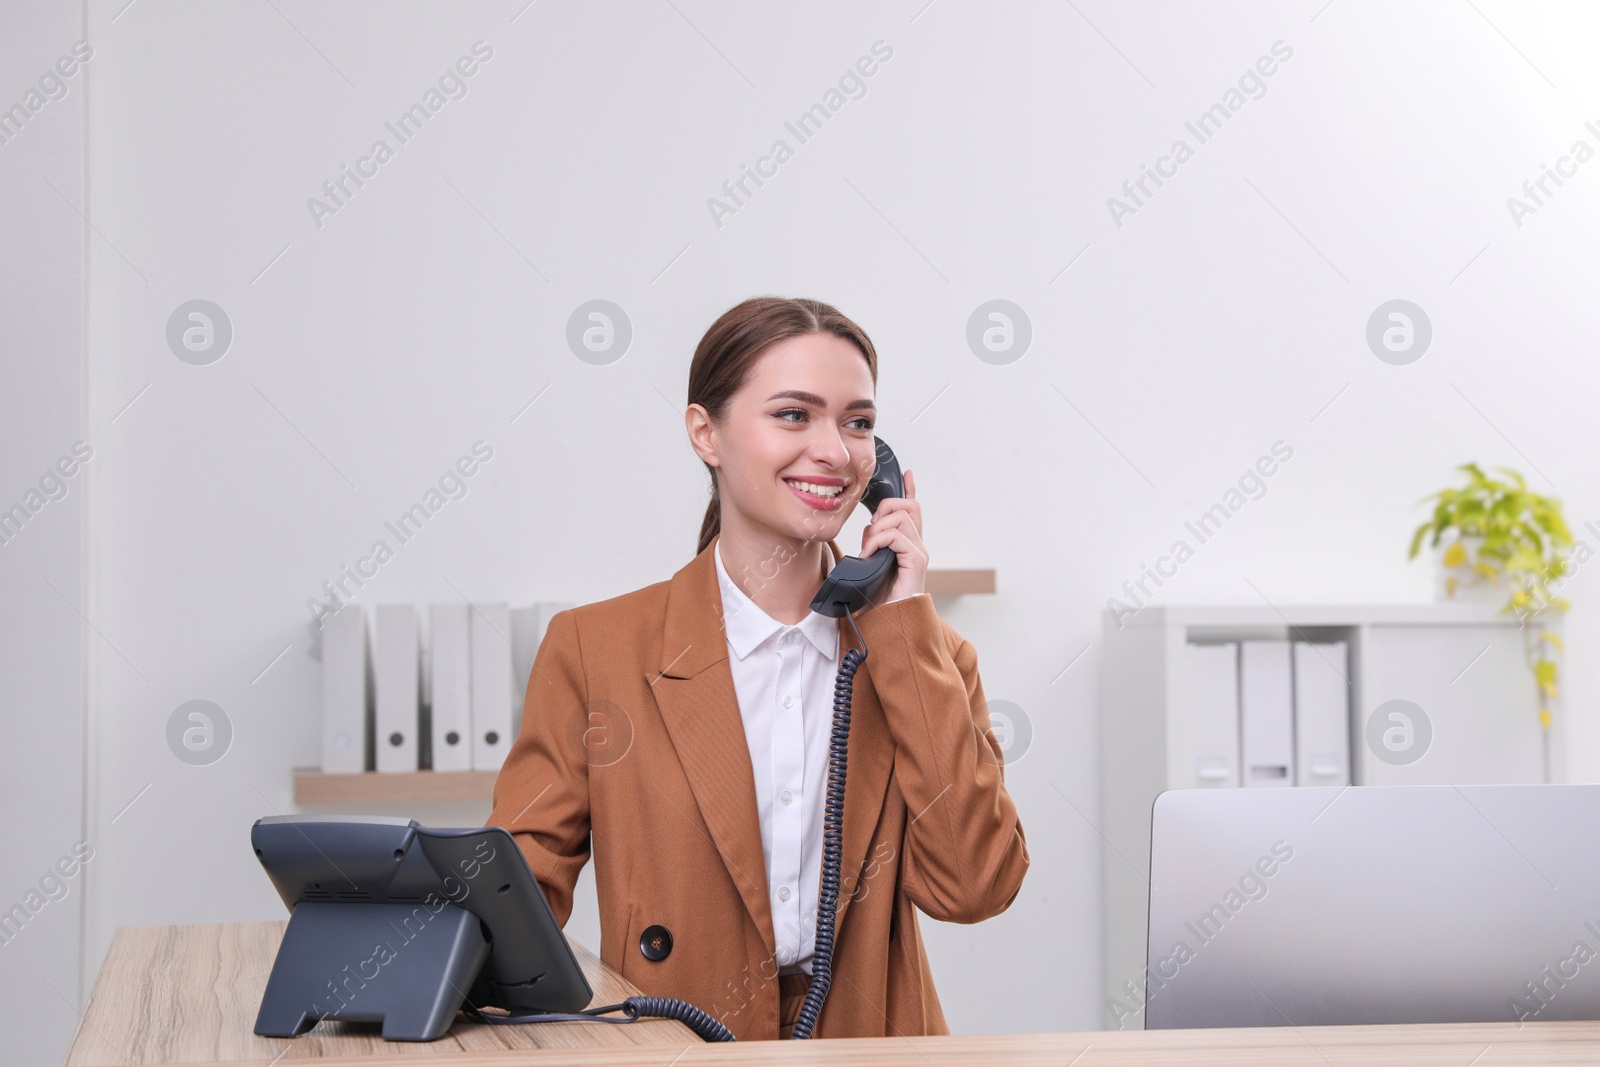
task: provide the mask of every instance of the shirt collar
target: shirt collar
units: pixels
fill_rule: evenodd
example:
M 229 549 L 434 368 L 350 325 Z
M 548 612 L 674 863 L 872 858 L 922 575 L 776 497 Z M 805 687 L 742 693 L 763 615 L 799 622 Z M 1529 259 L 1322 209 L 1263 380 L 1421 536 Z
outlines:
M 713 553 L 723 605 L 723 619 L 729 647 L 741 661 L 775 634 L 790 627 L 770 617 L 730 578 L 720 557 L 720 537 L 713 549 Z M 801 632 L 819 652 L 830 659 L 837 657 L 839 637 L 837 620 L 809 611 L 805 618 L 792 626 Z

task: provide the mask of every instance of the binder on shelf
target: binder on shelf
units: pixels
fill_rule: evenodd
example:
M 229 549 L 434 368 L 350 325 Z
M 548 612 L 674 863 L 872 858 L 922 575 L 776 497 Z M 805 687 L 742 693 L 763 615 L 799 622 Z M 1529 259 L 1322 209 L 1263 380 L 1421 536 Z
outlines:
M 430 740 L 432 770 L 441 772 L 470 770 L 473 766 L 472 652 L 470 645 L 471 605 L 464 603 L 435 603 L 429 609 L 431 693 Z
M 373 769 L 373 740 L 372 665 L 369 650 L 365 612 L 361 605 L 348 603 L 323 621 L 321 694 L 322 712 L 322 772 L 328 774 L 354 774 Z
M 1239 755 L 1240 739 L 1238 642 L 1217 644 L 1187 644 L 1185 650 L 1186 677 L 1185 694 L 1188 704 L 1188 724 L 1192 761 L 1192 787 L 1236 787 L 1240 785 Z
M 539 602 L 529 606 L 512 609 L 513 681 L 513 731 L 520 730 L 521 719 L 533 663 L 551 619 L 556 614 L 575 605 L 563 602 Z
M 1291 656 L 1290 643 L 1286 640 L 1241 641 L 1240 650 L 1240 725 L 1243 785 L 1247 787 L 1281 787 L 1295 785 L 1294 768 Z
M 419 635 L 416 609 L 412 604 L 378 605 L 375 622 L 375 769 L 380 772 L 411 772 L 419 769 L 419 714 L 420 710 Z
M 473 605 L 471 619 L 471 692 L 473 725 L 471 763 L 473 770 L 498 770 L 502 765 L 514 735 L 512 731 L 513 706 L 512 627 L 510 607 L 503 602 Z
M 1293 649 L 1294 705 L 1297 784 L 1310 786 L 1347 785 L 1351 783 L 1349 744 L 1349 674 L 1347 644 L 1341 641 L 1328 643 L 1295 642 Z

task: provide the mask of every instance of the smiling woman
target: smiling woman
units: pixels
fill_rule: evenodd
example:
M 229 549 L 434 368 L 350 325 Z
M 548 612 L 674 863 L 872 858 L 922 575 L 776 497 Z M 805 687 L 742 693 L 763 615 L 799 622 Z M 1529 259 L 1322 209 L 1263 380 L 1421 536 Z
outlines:
M 652 997 L 683 998 L 742 1039 L 948 1034 L 918 926 L 919 911 L 943 922 L 976 923 L 1008 908 L 1030 863 L 971 644 L 938 616 L 925 588 L 928 559 L 915 483 L 907 470 L 903 495 L 880 498 L 858 554 L 894 553 L 894 575 L 859 614 L 830 619 L 809 606 L 842 554 L 834 538 L 879 471 L 875 394 L 877 353 L 865 332 L 835 308 L 813 300 L 759 297 L 730 308 L 705 333 L 691 362 L 685 427 L 713 480 L 696 556 L 668 581 L 554 616 L 530 676 L 521 729 L 496 782 L 490 823 L 512 831 L 561 923 L 570 915 L 577 876 L 593 850 L 603 959 Z M 597 724 L 623 715 L 633 740 L 618 759 Z

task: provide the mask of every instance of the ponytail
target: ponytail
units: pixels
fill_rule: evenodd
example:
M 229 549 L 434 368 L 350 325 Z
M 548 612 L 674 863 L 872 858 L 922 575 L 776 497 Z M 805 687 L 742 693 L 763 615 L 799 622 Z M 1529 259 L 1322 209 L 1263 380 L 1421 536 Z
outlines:
M 696 555 L 705 550 L 720 532 L 721 523 L 719 487 L 714 473 L 712 474 L 711 498 L 707 506 L 700 531 Z

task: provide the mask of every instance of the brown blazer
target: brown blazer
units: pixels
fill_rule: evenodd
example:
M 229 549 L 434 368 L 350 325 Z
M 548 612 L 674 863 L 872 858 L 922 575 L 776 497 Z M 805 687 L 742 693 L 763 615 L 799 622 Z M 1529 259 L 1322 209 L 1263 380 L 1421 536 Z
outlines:
M 779 1005 L 775 941 L 750 758 L 730 669 L 713 549 L 710 545 L 668 581 L 554 615 L 536 656 L 520 731 L 496 780 L 489 823 L 513 832 L 561 925 L 570 918 L 574 883 L 593 848 L 601 928 L 600 957 L 646 993 L 686 1000 L 719 1019 L 741 1040 L 777 1038 Z M 912 906 L 943 922 L 975 923 L 1006 910 L 1019 889 L 1030 862 L 1017 812 L 1003 782 L 1003 757 L 992 733 L 973 646 L 936 615 L 930 596 L 922 595 L 870 609 L 856 619 L 869 656 L 855 676 L 833 981 L 814 1037 L 948 1034 Z M 640 935 L 651 926 L 670 931 L 670 952 L 656 961 L 644 955 Z M 856 644 L 847 620 L 840 619 L 841 651 Z

